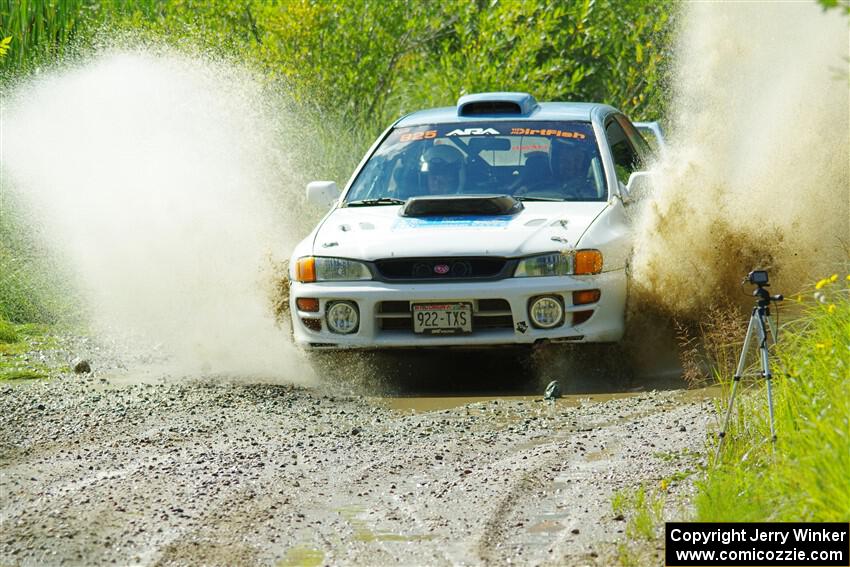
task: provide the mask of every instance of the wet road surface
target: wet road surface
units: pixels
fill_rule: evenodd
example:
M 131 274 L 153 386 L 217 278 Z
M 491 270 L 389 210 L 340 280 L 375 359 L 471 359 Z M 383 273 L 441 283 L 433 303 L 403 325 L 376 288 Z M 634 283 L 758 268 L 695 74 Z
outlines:
M 134 381 L 126 376 L 70 377 L 20 387 L 0 386 L 0 533 L 0 564 L 132 564 L 399 565 L 610 564 L 616 543 L 623 541 L 625 522 L 613 514 L 610 500 L 616 491 L 657 483 L 698 466 L 704 449 L 706 425 L 713 413 L 708 394 L 677 390 L 578 394 L 549 403 L 531 392 L 539 384 L 495 388 L 488 379 L 456 388 L 434 379 L 427 388 L 415 380 L 397 382 L 391 394 L 351 393 L 336 382 L 311 388 L 222 378 Z M 686 504 L 689 483 L 665 483 L 670 492 Z M 642 387 L 632 380 L 624 390 Z

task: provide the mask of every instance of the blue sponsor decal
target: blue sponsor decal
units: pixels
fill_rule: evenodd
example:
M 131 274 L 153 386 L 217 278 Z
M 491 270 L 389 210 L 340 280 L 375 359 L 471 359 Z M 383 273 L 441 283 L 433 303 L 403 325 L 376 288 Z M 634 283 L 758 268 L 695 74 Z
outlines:
M 424 228 L 507 228 L 513 218 L 509 216 L 492 217 L 492 216 L 435 216 L 429 217 L 400 218 L 393 225 L 393 230 Z

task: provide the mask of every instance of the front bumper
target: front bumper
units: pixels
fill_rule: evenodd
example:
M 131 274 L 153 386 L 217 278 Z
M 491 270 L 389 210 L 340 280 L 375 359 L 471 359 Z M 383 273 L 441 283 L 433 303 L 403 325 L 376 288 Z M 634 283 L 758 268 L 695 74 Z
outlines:
M 372 281 L 352 282 L 291 283 L 290 305 L 295 343 L 307 349 L 372 349 L 458 346 L 467 347 L 482 347 L 502 345 L 532 345 L 539 342 L 612 342 L 620 340 L 624 332 L 624 319 L 627 283 L 625 269 L 589 276 L 513 278 L 495 281 L 454 283 L 450 282 L 405 284 Z M 412 321 L 408 327 L 404 322 L 404 313 L 397 310 L 406 302 L 469 302 L 473 304 L 473 329 L 471 334 L 443 335 L 413 334 Z M 541 295 L 556 295 L 562 298 L 566 314 L 563 325 L 550 329 L 538 329 L 531 324 L 528 311 L 529 299 Z M 325 316 L 326 305 L 332 301 L 351 301 L 357 303 L 360 319 L 358 331 L 350 334 L 340 334 L 329 331 Z M 601 292 L 599 301 L 586 305 L 573 305 L 572 291 L 597 289 Z M 296 305 L 297 298 L 314 298 L 319 300 L 319 312 L 300 312 Z M 593 311 L 588 320 L 573 325 L 576 312 Z M 394 305 L 395 313 L 385 313 L 386 305 Z M 493 306 L 505 306 L 500 310 L 492 311 Z

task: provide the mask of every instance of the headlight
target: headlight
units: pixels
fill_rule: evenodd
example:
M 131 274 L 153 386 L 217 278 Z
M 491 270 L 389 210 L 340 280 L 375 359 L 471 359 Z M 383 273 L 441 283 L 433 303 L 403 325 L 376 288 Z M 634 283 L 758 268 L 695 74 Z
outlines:
M 526 258 L 520 261 L 514 273 L 514 277 L 527 277 L 550 276 L 569 275 L 571 271 L 571 255 L 558 252 Z
M 601 251 L 588 249 L 571 252 L 555 252 L 521 259 L 514 273 L 514 277 L 529 277 L 596 274 L 602 271 L 603 261 Z
M 372 274 L 364 263 L 349 259 L 325 257 L 304 257 L 297 260 L 296 267 L 296 280 L 305 283 L 321 281 L 345 281 L 372 280 Z

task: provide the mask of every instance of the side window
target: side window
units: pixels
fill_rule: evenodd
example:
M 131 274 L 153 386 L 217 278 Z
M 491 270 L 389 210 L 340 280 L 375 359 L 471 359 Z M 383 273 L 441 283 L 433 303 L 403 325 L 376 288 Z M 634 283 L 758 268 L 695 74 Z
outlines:
M 616 115 L 615 118 L 620 125 L 624 130 L 633 147 L 636 149 L 642 164 L 648 163 L 651 159 L 653 153 L 649 145 L 634 125 L 623 115 Z
M 628 179 L 632 172 L 638 170 L 640 161 L 638 154 L 634 150 L 623 129 L 617 121 L 613 119 L 609 119 L 606 128 L 606 135 L 612 154 L 618 180 L 625 185 L 628 183 Z

